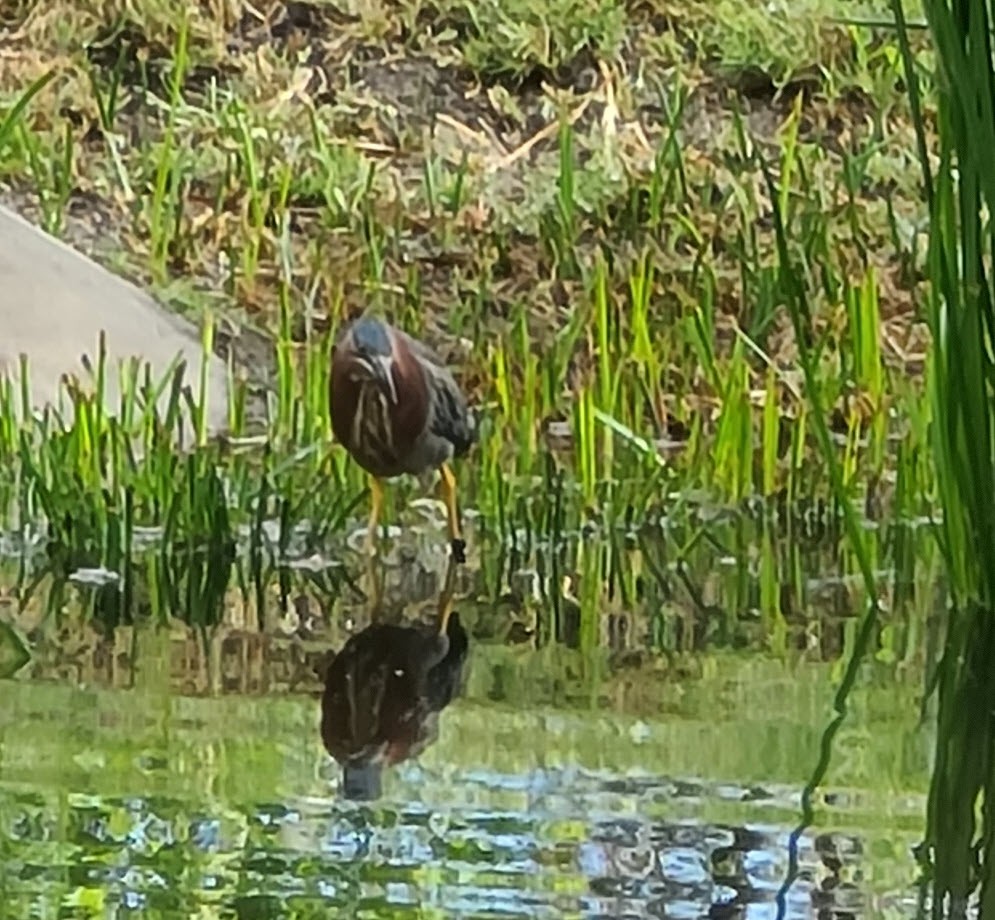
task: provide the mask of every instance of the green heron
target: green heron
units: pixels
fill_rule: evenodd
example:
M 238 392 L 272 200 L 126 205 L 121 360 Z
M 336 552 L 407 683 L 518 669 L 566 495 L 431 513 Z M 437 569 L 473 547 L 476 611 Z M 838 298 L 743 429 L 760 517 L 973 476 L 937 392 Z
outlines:
M 440 601 L 438 622 L 435 626 L 374 623 L 352 637 L 324 668 L 324 689 L 321 702 L 321 737 L 326 750 L 342 765 L 343 795 L 350 799 L 372 799 L 380 796 L 383 766 L 396 764 L 419 754 L 437 738 L 438 715 L 459 692 L 470 641 L 457 613 L 451 610 L 452 577 Z
M 371 478 L 371 507 L 368 542 L 373 543 L 383 503 L 383 481 L 406 473 L 420 475 L 433 468 L 440 471 L 442 497 L 446 505 L 449 536 L 455 560 L 463 563 L 465 550 L 457 509 L 456 482 L 448 461 L 465 455 L 477 438 L 474 422 L 465 397 L 449 370 L 427 346 L 379 319 L 363 317 L 346 328 L 337 341 L 332 354 L 330 404 L 333 433 Z

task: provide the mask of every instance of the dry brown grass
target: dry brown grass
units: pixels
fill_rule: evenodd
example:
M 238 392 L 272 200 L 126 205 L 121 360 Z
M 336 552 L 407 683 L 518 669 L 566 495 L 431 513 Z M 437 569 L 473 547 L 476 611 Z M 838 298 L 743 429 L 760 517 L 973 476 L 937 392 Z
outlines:
M 709 4 L 558 2 L 535 13 L 449 2 L 202 2 L 192 7 L 181 107 L 168 110 L 172 62 L 181 26 L 177 3 L 63 1 L 44 4 L 0 3 L 0 84 L 14 90 L 54 67 L 59 75 L 34 102 L 28 119 L 43 166 L 17 148 L 0 162 L 7 201 L 57 229 L 95 257 L 153 285 L 178 307 L 209 300 L 235 321 L 272 326 L 284 247 L 289 247 L 295 303 L 308 301 L 329 318 L 376 306 L 440 339 L 501 336 L 518 304 L 526 304 L 538 343 L 563 325 L 582 289 L 561 273 L 545 239 L 556 205 L 559 117 L 573 123 L 576 154 L 577 258 L 583 268 L 602 250 L 614 254 L 613 289 L 623 299 L 633 259 L 648 245 L 656 265 L 660 324 L 701 297 L 696 260 L 703 260 L 716 279 L 716 303 L 729 322 L 750 331 L 751 290 L 743 284 L 745 262 L 770 258 L 768 207 L 755 163 L 745 163 L 739 131 L 772 157 L 796 91 L 805 95 L 800 136 L 806 172 L 798 183 L 796 221 L 826 221 L 834 269 L 841 277 L 857 277 L 869 259 L 883 278 L 886 352 L 898 363 L 919 358 L 922 331 L 913 321 L 914 264 L 893 246 L 891 220 L 910 228 L 921 215 L 911 137 L 894 65 L 873 40 L 831 21 L 837 3 L 807 0 L 804 10 L 765 10 L 745 0 Z M 656 227 L 638 223 L 658 152 L 671 133 L 661 100 L 686 96 L 678 137 L 680 182 Z M 173 158 L 166 214 L 158 227 L 150 200 L 166 144 Z M 794 356 L 786 321 L 778 314 L 765 330 L 766 348 L 784 364 Z M 840 176 L 847 163 L 864 158 L 866 170 L 853 209 Z M 95 85 L 107 91 L 120 75 L 114 124 L 102 125 Z M 442 191 L 461 183 L 460 200 L 449 208 L 426 190 L 429 170 Z M 578 28 L 557 31 L 559 8 L 576 12 Z M 58 175 L 70 131 L 69 175 Z M 823 321 L 832 323 L 838 305 L 827 302 Z

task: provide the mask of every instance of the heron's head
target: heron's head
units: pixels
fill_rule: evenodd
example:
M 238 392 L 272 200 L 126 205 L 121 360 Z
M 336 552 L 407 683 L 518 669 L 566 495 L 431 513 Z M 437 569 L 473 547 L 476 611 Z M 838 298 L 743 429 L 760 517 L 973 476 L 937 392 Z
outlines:
M 392 405 L 398 403 L 398 395 L 393 370 L 395 360 L 393 336 L 389 327 L 376 319 L 361 319 L 354 324 L 351 330 L 348 343 L 348 354 L 351 377 L 359 382 L 372 382 L 382 391 Z

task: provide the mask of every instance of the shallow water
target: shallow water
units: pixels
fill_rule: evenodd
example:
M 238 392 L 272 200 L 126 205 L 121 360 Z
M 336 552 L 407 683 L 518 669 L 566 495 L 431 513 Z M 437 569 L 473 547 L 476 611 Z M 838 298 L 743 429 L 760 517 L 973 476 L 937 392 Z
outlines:
M 0 917 L 442 918 L 915 917 L 918 894 L 913 849 L 921 838 L 931 739 L 917 724 L 922 667 L 893 640 L 878 642 L 858 678 L 826 781 L 815 793 L 813 823 L 798 834 L 800 794 L 817 761 L 855 620 L 839 596 L 780 644 L 740 642 L 734 629 L 726 640 L 701 639 L 676 652 L 648 651 L 640 624 L 622 629 L 608 610 L 592 634 L 564 613 L 551 639 L 523 624 L 529 603 L 484 601 L 480 580 L 470 579 L 457 603 L 471 639 L 460 695 L 438 715 L 438 736 L 419 756 L 385 770 L 382 797 L 352 802 L 342 796 L 340 772 L 318 737 L 321 683 L 313 668 L 324 648 L 339 648 L 361 618 L 339 605 L 262 633 L 236 617 L 209 630 L 120 626 L 102 635 L 72 614 L 85 589 L 77 584 L 63 598 L 61 624 L 28 628 L 31 610 L 22 610 L 18 626 L 33 638 L 33 659 L 0 689 Z M 404 615 L 430 616 L 434 581 L 397 577 L 394 582 L 420 598 Z M 737 576 L 733 566 L 727 579 L 702 588 L 709 608 L 728 611 Z M 813 597 L 843 582 L 829 578 L 807 582 Z M 798 877 L 779 897 L 793 853 Z

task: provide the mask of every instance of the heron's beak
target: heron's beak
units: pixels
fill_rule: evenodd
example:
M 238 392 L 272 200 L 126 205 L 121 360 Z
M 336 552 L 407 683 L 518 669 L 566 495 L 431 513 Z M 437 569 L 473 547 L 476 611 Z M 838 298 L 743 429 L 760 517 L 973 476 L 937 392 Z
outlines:
M 397 406 L 397 388 L 394 384 L 394 379 L 392 359 L 390 355 L 357 355 L 356 359 L 370 379 L 385 393 L 393 405 Z
M 388 396 L 392 404 L 396 405 L 398 401 L 398 396 L 392 372 L 392 355 L 376 355 L 370 359 L 370 365 L 374 378 L 381 388 Z

